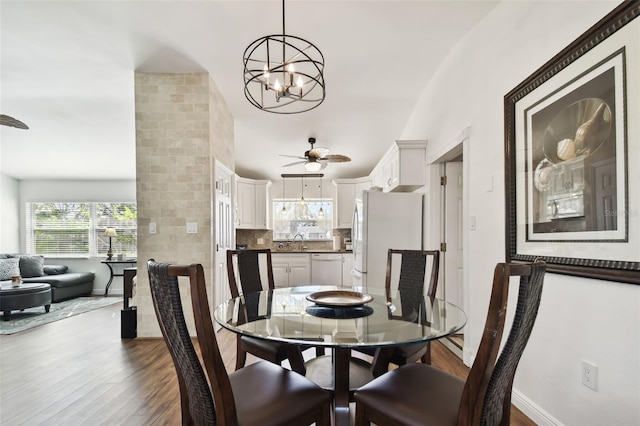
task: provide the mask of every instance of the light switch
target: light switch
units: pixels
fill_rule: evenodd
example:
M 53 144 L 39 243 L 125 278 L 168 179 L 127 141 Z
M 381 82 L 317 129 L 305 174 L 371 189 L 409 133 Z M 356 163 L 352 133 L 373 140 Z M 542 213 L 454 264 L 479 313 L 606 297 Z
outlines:
M 470 216 L 469 219 L 469 230 L 476 230 L 476 216 Z
M 149 234 L 156 234 L 156 223 L 149 223 Z
M 198 226 L 196 222 L 190 222 L 186 224 L 186 232 L 189 233 L 197 233 L 198 231 Z
M 492 192 L 494 188 L 494 175 L 492 174 L 488 176 L 487 181 L 486 188 L 486 192 Z

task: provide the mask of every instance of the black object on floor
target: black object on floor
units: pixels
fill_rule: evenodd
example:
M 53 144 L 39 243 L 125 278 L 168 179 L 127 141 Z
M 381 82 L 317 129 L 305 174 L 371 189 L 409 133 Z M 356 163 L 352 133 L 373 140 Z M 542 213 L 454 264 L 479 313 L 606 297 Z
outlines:
M 137 337 L 137 306 L 132 306 L 128 308 L 121 310 L 121 338 L 125 338 L 130 339 Z

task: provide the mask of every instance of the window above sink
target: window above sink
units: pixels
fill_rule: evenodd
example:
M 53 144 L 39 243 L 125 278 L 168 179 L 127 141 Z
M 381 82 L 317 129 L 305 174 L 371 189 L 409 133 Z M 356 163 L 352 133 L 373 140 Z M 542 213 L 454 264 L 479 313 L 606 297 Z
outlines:
M 327 241 L 332 239 L 333 225 L 333 199 L 328 198 L 301 199 L 279 199 L 274 199 L 272 205 L 273 211 L 273 241 L 291 241 L 295 237 L 310 241 Z

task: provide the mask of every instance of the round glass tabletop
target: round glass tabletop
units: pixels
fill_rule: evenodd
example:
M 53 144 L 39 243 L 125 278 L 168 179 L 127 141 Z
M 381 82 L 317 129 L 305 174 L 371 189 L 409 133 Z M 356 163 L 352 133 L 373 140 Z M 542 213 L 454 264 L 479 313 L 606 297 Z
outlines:
M 322 291 L 338 290 L 334 286 L 305 286 L 269 290 L 229 300 L 216 308 L 214 314 L 216 321 L 229 330 L 245 335 L 282 342 L 306 344 L 312 341 L 315 346 L 340 347 L 376 347 L 406 345 L 438 339 L 457 333 L 466 325 L 466 316 L 460 308 L 442 300 L 425 297 L 421 294 L 393 291 L 387 296 L 384 289 L 370 290 L 366 293 L 374 298 L 367 303 L 355 306 L 334 306 L 318 305 L 307 299 L 308 295 Z

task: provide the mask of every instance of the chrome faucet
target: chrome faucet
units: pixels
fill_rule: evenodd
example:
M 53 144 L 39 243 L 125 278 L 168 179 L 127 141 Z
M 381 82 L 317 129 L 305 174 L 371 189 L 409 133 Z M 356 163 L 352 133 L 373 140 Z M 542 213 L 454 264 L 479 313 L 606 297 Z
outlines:
M 302 234 L 298 233 L 292 238 L 291 242 L 293 243 L 298 236 L 300 237 L 300 246 L 299 250 L 302 251 L 305 247 L 303 246 L 304 242 L 304 237 Z

